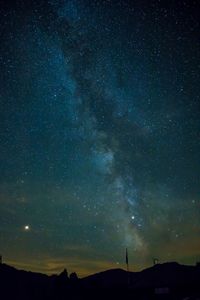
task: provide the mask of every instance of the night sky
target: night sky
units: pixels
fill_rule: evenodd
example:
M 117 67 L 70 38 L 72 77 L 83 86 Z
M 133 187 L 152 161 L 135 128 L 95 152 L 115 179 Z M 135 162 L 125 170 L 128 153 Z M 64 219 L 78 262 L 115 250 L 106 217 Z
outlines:
M 12 4 L 7 1 L 1 1 L 0 12 L 1 39 L 0 44 L 0 143 L 0 250 L 5 262 L 22 269 L 51 273 L 60 272 L 65 266 L 69 272 L 76 271 L 80 277 L 110 268 L 125 268 L 125 250 L 128 246 L 130 269 L 136 271 L 152 265 L 152 258 L 156 256 L 161 262 L 172 261 L 194 265 L 200 258 L 200 47 L 200 2 L 193 0 L 188 1 L 98 0 L 40 0 L 30 1 L 20 0 Z

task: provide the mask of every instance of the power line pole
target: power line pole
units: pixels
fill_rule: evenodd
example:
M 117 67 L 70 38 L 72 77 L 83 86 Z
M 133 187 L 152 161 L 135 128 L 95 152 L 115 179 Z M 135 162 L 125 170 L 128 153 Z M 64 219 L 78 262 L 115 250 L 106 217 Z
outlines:
M 129 272 L 129 266 L 128 253 L 128 249 L 126 247 L 126 260 L 127 272 Z
M 126 247 L 126 259 L 127 273 L 127 288 L 129 288 L 130 284 L 130 278 L 129 265 L 128 250 Z

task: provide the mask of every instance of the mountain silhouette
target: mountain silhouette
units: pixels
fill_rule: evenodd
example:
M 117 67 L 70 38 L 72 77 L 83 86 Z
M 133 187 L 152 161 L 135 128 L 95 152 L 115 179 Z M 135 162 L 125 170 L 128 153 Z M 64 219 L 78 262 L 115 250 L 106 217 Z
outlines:
M 46 299 L 102 299 L 119 296 L 123 299 L 168 299 L 172 300 L 175 299 L 179 300 L 184 299 L 196 299 L 200 300 L 200 266 L 188 266 L 179 264 L 174 262 L 156 265 L 139 272 L 128 272 L 122 269 L 113 269 L 94 274 L 78 280 L 76 273 L 68 274 L 66 269 L 58 275 L 53 275 L 49 276 L 44 274 L 20 270 L 5 264 L 0 264 L 0 283 L 2 299 L 19 299 L 21 300 Z
M 175 262 L 170 263 L 158 264 L 150 268 L 144 270 L 138 273 L 138 281 L 133 283 L 134 287 L 140 287 L 144 288 L 144 287 L 167 286 L 172 287 L 174 286 L 199 284 L 200 282 L 200 268 L 196 266 L 191 266 L 181 265 Z
M 128 272 L 122 269 L 110 269 L 112 270 L 107 270 L 102 272 L 91 275 L 82 279 L 81 282 L 83 286 L 90 288 L 96 287 L 105 288 L 111 288 L 116 287 L 120 288 L 127 287 L 128 281 L 128 276 L 135 277 L 137 273 L 132 272 Z

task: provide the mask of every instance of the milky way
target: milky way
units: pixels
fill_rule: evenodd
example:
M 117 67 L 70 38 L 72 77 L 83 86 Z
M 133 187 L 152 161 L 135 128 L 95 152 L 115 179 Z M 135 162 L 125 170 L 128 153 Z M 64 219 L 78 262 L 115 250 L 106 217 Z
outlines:
M 1 92 L 0 205 L 0 249 L 6 262 L 18 267 L 50 273 L 59 271 L 65 267 L 81 276 L 108 268 L 124 267 L 126 246 L 129 251 L 131 270 L 138 270 L 151 265 L 153 256 L 162 261 L 175 260 L 184 263 L 194 263 L 200 256 L 199 228 L 200 224 L 199 189 L 200 175 L 200 131 L 199 88 L 200 84 L 199 5 L 194 1 L 177 1 L 165 5 L 157 1 L 114 1 L 38 0 L 28 3 L 24 0 L 12 5 L 3 3 L 0 9 L 2 34 L 0 53 L 1 75 Z

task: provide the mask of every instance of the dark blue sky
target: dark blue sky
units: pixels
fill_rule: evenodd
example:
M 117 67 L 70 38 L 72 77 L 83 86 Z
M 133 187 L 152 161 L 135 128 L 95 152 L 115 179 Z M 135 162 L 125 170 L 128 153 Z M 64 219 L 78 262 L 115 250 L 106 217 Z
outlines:
M 71 271 L 76 271 L 81 276 L 111 267 L 124 267 L 124 249 L 128 246 L 131 269 L 137 270 L 150 265 L 153 257 L 158 257 L 161 261 L 174 260 L 184 263 L 194 263 L 200 256 L 199 228 L 200 224 L 200 187 L 200 135 L 199 87 L 200 83 L 199 6 L 198 1 L 170 1 L 166 4 L 160 1 L 114 1 L 38 0 L 28 3 L 24 0 L 11 5 L 3 1 L 0 9 L 1 15 L 0 77 L 1 91 L 0 180 L 0 250 L 8 263 L 23 268 L 51 273 L 66 267 Z

